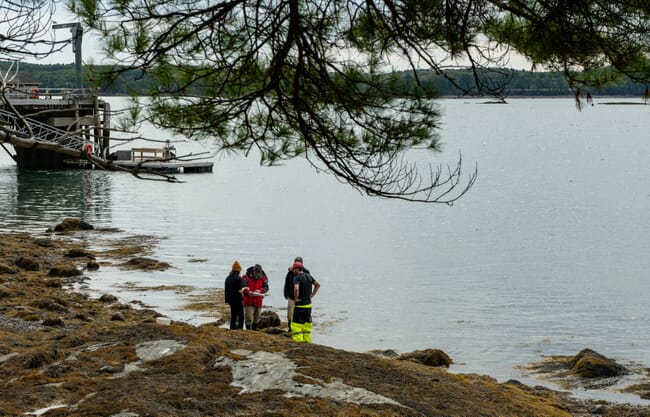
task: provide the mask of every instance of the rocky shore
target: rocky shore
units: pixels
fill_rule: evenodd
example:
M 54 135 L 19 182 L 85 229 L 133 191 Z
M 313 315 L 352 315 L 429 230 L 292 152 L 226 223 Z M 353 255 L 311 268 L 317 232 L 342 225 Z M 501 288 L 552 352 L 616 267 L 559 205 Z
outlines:
M 136 245 L 101 251 L 88 250 L 82 239 L 75 239 L 70 227 L 36 236 L 18 233 L 0 234 L 0 416 L 110 416 L 119 417 L 154 416 L 627 416 L 650 416 L 650 407 L 639 407 L 575 400 L 564 392 L 529 386 L 513 381 L 499 383 L 490 377 L 478 375 L 455 375 L 444 368 L 448 358 L 443 352 L 432 350 L 403 356 L 353 353 L 314 344 L 294 344 L 281 327 L 262 331 L 226 330 L 218 322 L 197 326 L 160 320 L 157 312 L 123 303 L 109 294 L 96 299 L 74 290 L 74 285 L 105 264 L 147 268 L 164 268 L 166 264 L 142 256 Z

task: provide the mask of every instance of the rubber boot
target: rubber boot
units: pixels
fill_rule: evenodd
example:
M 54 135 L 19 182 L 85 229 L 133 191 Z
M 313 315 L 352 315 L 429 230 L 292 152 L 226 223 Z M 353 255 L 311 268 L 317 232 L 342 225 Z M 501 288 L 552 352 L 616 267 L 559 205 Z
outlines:
M 258 325 L 255 323 L 253 323 L 252 326 L 252 330 L 258 330 Z
M 245 324 L 245 328 L 246 330 L 250 330 L 250 328 L 249 324 Z
M 288 324 L 288 330 L 290 334 L 291 332 L 291 321 L 289 321 Z

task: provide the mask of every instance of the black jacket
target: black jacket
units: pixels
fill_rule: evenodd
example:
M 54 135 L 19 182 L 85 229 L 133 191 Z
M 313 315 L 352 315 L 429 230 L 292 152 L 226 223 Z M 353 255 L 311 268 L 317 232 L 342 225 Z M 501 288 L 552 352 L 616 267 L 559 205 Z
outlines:
M 242 281 L 239 272 L 235 271 L 231 271 L 225 281 L 225 302 L 229 304 L 239 304 L 243 303 L 243 296 L 239 291 L 243 288 Z
M 284 295 L 285 299 L 294 299 L 294 276 L 293 269 L 289 269 L 285 278 L 284 291 Z M 309 269 L 302 267 L 303 272 L 309 274 Z

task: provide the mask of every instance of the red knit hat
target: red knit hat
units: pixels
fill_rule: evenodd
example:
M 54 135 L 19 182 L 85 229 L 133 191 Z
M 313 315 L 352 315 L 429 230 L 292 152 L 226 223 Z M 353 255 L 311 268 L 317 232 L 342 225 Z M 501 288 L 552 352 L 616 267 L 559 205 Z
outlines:
M 297 268 L 301 269 L 303 268 L 303 264 L 300 262 L 294 262 L 292 268 L 293 269 Z

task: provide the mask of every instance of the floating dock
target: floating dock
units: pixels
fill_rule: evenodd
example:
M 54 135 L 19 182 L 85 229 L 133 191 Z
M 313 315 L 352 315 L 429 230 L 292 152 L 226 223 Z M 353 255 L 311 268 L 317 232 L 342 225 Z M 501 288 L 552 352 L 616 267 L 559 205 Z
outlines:
M 163 161 L 146 161 L 142 162 L 128 161 L 114 161 L 113 164 L 119 166 L 130 169 L 134 169 L 137 168 L 141 170 L 163 173 L 208 173 L 213 171 L 213 162 L 187 162 L 171 161 L 167 162 Z
M 185 161 L 176 159 L 174 147 L 167 146 L 163 148 L 133 148 L 129 150 L 120 150 L 109 155 L 109 160 L 112 160 L 114 165 L 130 169 L 136 169 L 153 172 L 174 174 L 175 173 L 208 173 L 213 171 L 213 162 L 205 161 Z

